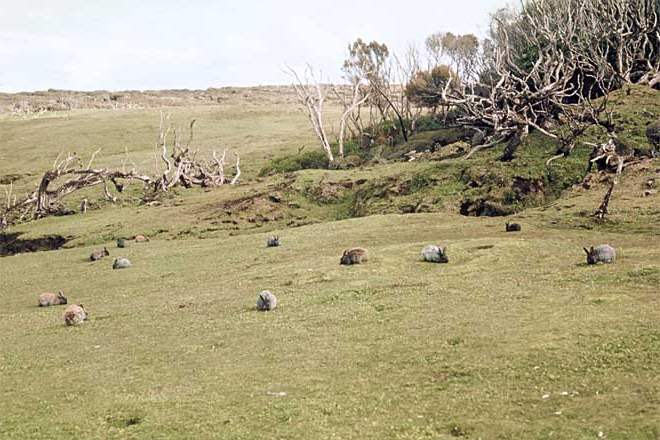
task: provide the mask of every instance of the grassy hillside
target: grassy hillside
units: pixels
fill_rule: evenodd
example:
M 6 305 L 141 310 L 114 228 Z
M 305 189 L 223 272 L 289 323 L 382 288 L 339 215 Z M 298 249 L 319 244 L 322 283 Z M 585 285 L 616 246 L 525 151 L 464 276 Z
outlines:
M 242 155 L 243 170 L 246 178 L 256 174 L 269 158 L 296 151 L 299 147 L 316 148 L 312 133 L 305 118 L 292 102 L 279 102 L 271 96 L 270 99 L 246 99 L 213 106 L 181 107 L 167 107 L 160 109 L 112 110 L 77 110 L 69 112 L 57 112 L 26 118 L 6 115 L 0 118 L 0 185 L 13 180 L 18 191 L 31 189 L 40 175 L 51 166 L 59 153 L 74 152 L 86 160 L 97 149 L 102 149 L 95 164 L 99 166 L 119 166 L 128 158 L 127 164 L 135 163 L 139 171 L 152 172 L 154 168 L 154 148 L 157 137 L 161 111 L 170 115 L 174 126 L 186 133 L 190 120 L 196 119 L 195 146 L 201 153 L 208 154 L 214 149 L 220 151 L 226 148 Z M 329 120 L 340 110 L 330 106 L 327 113 Z
M 237 145 L 249 164 L 244 185 L 210 191 L 180 191 L 149 208 L 129 198 L 113 207 L 99 202 L 88 214 L 43 219 L 13 229 L 31 238 L 57 233 L 71 238 L 65 249 L 0 258 L 2 308 L 0 314 L 0 439 L 110 438 L 335 439 L 492 439 L 657 439 L 660 433 L 660 267 L 660 196 L 643 197 L 649 179 L 660 181 L 660 162 L 648 160 L 626 173 L 611 202 L 611 215 L 607 223 L 596 223 L 590 216 L 606 189 L 595 176 L 590 190 L 567 180 L 564 191 L 515 209 L 523 232 L 505 234 L 503 217 L 465 217 L 458 213 L 462 198 L 506 191 L 491 180 L 482 193 L 461 175 L 468 169 L 470 178 L 490 173 L 506 181 L 525 172 L 536 177 L 549 173 L 539 164 L 555 146 L 541 143 L 505 168 L 487 167 L 490 151 L 470 161 L 397 162 L 345 170 L 310 170 L 255 178 L 269 157 L 295 152 L 301 143 L 313 146 L 304 118 L 293 108 L 245 106 L 171 109 L 177 121 L 198 117 L 200 146 Z M 76 145 L 88 153 L 103 145 L 107 164 L 121 163 L 124 145 L 139 164 L 149 164 L 158 117 L 157 110 L 77 112 L 55 118 L 0 120 L 0 175 L 20 174 L 17 186 L 29 187 L 31 170 L 49 164 L 63 145 Z M 80 327 L 64 327 L 62 307 L 36 308 L 38 293 L 61 290 L 90 311 L 90 320 Z M 614 265 L 587 266 L 582 246 L 611 243 L 620 253 Z M 419 262 L 419 251 L 428 242 L 448 245 L 450 264 L 437 265 Z M 339 267 L 340 251 L 351 246 L 367 246 L 372 258 L 365 266 Z M 280 299 L 276 311 L 261 314 L 253 309 L 259 290 L 271 289 Z M 145 232 L 154 239 L 117 250 L 114 239 Z M 567 172 L 584 163 L 585 149 L 556 165 Z M 133 260 L 134 268 L 113 272 L 110 259 L 121 254 Z M 112 257 L 95 263 L 86 261 L 91 251 L 102 245 L 109 247 Z M 264 247 L 270 232 L 281 236 L 281 248 Z M 435 213 L 401 214 L 421 202 Z M 641 107 L 653 114 L 660 105 L 657 94 Z M 634 134 L 645 121 L 634 115 L 626 130 Z M 641 109 L 622 97 L 621 108 Z

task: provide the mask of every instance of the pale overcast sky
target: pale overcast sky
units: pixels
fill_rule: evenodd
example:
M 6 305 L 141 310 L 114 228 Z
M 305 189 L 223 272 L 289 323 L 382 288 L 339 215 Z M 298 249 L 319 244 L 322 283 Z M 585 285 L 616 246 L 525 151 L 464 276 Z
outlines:
M 385 43 L 396 52 L 403 51 L 412 41 L 422 46 L 425 36 L 438 31 L 484 34 L 489 14 L 505 4 L 506 0 L 328 0 L 321 2 L 298 0 L 263 1 L 253 0 L 214 1 L 210 0 L 0 0 L 0 92 L 11 92 L 52 88 L 86 90 L 189 88 L 204 89 L 208 87 L 280 84 L 291 82 L 282 69 L 285 63 L 296 67 L 307 62 L 320 69 L 331 79 L 339 78 L 341 64 L 346 55 L 348 43 L 360 37 Z

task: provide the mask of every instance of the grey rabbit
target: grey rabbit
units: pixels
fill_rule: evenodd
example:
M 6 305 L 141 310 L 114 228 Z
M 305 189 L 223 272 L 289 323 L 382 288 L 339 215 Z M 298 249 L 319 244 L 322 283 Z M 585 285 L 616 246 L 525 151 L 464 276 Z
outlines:
M 124 257 L 119 257 L 114 259 L 113 264 L 113 269 L 122 269 L 129 268 L 133 265 L 132 264 L 129 259 L 128 259 Z
M 279 236 L 272 236 L 267 239 L 267 247 L 276 247 L 280 246 L 280 241 Z
M 421 252 L 422 259 L 427 262 L 442 263 L 448 263 L 448 257 L 446 253 L 446 246 L 428 245 L 423 248 Z
M 608 264 L 615 262 L 616 257 L 616 253 L 615 249 L 611 246 L 607 244 L 595 246 L 590 248 L 591 249 L 583 248 L 587 255 L 587 264 L 596 264 L 600 262 Z
M 256 305 L 258 311 L 270 311 L 276 308 L 277 304 L 277 299 L 273 293 L 267 290 L 264 290 L 259 294 Z

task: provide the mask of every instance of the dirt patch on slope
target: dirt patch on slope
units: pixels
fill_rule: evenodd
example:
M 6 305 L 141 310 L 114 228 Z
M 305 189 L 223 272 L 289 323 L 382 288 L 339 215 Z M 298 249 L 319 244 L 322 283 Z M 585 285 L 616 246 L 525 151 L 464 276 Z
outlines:
M 20 236 L 22 233 L 16 232 L 11 233 L 4 233 L 0 234 L 0 256 L 8 256 L 22 253 L 55 250 L 59 249 L 71 239 L 59 235 L 51 235 L 30 239 L 21 239 Z

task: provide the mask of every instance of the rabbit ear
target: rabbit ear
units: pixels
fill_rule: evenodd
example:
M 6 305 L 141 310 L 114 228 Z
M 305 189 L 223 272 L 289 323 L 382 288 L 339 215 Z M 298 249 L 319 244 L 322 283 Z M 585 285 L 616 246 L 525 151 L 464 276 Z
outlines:
M 446 254 L 446 251 L 447 247 L 445 246 L 441 248 L 443 254 Z
M 589 256 L 590 252 L 586 247 L 582 249 L 586 252 L 587 256 L 588 254 Z

